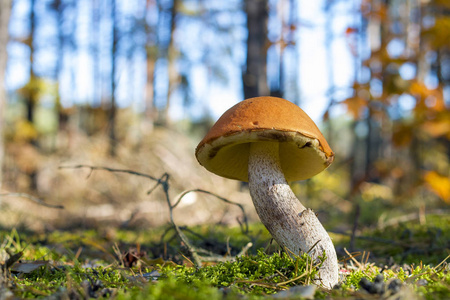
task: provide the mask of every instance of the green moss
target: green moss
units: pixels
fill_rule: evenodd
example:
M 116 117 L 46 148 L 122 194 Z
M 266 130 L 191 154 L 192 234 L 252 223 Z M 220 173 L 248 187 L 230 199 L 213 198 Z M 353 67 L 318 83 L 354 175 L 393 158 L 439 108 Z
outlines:
M 163 268 L 162 271 L 165 276 L 176 276 L 180 282 L 189 284 L 192 283 L 205 282 L 219 288 L 233 286 L 244 292 L 251 292 L 257 294 L 270 294 L 290 286 L 303 284 L 312 282 L 317 273 L 317 268 L 311 268 L 311 260 L 307 254 L 294 258 L 289 257 L 286 253 L 276 253 L 272 255 L 267 255 L 261 249 L 256 256 L 246 256 L 238 257 L 236 261 L 219 263 L 213 266 L 207 266 L 197 270 L 183 266 Z M 287 283 L 284 282 L 291 281 Z
M 426 265 L 424 268 L 416 268 L 413 274 L 414 275 L 414 283 L 418 283 L 419 280 L 427 280 L 419 286 L 416 285 L 416 289 L 418 293 L 422 295 L 427 299 L 448 299 L 450 292 L 450 269 L 448 264 L 443 264 L 445 266 L 437 270 Z
M 419 264 L 419 263 L 436 265 L 443 260 L 448 254 L 448 242 L 450 239 L 450 216 L 444 215 L 428 215 L 426 218 L 426 224 L 422 225 L 416 221 L 405 222 L 382 229 L 368 230 L 363 231 L 361 235 L 368 237 L 367 239 L 361 239 L 357 241 L 356 246 L 372 253 L 377 257 L 383 257 L 386 263 L 390 258 L 399 263 L 414 264 Z
M 152 256 L 137 267 L 123 268 L 119 259 L 120 253 L 138 243 L 150 254 L 155 247 L 165 245 L 179 257 L 180 241 L 170 237 L 174 234 L 170 232 L 160 239 L 166 228 L 158 228 L 150 232 L 134 230 L 117 230 L 111 235 L 96 231 L 53 232 L 49 234 L 19 233 L 15 230 L 0 232 L 3 242 L 0 248 L 1 257 L 5 260 L 11 255 L 22 252 L 24 261 L 46 260 L 48 264 L 26 273 L 7 272 L 3 286 L 8 289 L 18 298 L 35 298 L 57 295 L 61 298 L 76 297 L 112 299 L 242 299 L 262 299 L 272 294 L 296 285 L 313 284 L 317 269 L 311 267 L 311 262 L 307 254 L 294 258 L 279 252 L 268 254 L 264 251 L 251 248 L 247 256 L 238 257 L 233 261 L 210 263 L 199 269 L 175 264 L 168 257 Z M 363 277 L 372 282 L 377 274 L 383 273 L 386 282 L 396 279 L 401 280 L 414 292 L 426 299 L 445 299 L 450 293 L 450 270 L 446 262 L 437 266 L 448 244 L 450 228 L 448 216 L 436 218 L 428 216 L 426 225 L 405 223 L 385 230 L 366 231 L 364 235 L 398 241 L 395 245 L 365 241 L 357 245 L 375 253 L 375 257 L 388 259 L 390 254 L 404 249 L 402 242 L 423 249 L 432 242 L 442 248 L 442 252 L 416 253 L 409 258 L 414 263 L 404 267 L 395 265 L 391 268 L 371 262 L 343 270 L 340 287 L 330 292 L 317 289 L 315 297 L 319 299 L 334 298 L 354 299 L 361 296 L 359 283 Z M 217 226 L 204 226 L 192 228 L 185 231 L 192 243 L 202 248 L 212 243 L 213 250 L 227 249 L 227 242 L 233 255 L 249 242 L 266 247 L 270 238 L 262 225 L 251 225 L 249 234 L 243 234 L 239 228 L 228 228 Z M 140 274 L 157 271 L 161 275 L 158 280 L 148 282 Z M 153 265 L 165 261 L 170 262 L 158 267 Z M 412 233 L 405 236 L 405 230 Z
M 276 253 L 268 256 L 261 249 L 256 256 L 241 256 L 232 262 L 224 262 L 198 269 L 181 266 L 160 267 L 161 278 L 158 282 L 149 284 L 145 289 L 137 289 L 120 294 L 119 299 L 207 299 L 211 300 L 218 299 L 234 299 L 239 298 L 241 294 L 245 294 L 253 299 L 258 299 L 264 295 L 271 294 L 295 285 L 304 285 L 312 282 L 317 272 L 316 268 L 311 269 L 311 259 L 306 254 L 293 259 L 284 253 Z
M 185 283 L 181 282 L 174 276 L 170 276 L 155 284 L 150 284 L 142 289 L 133 289 L 129 291 L 120 293 L 117 297 L 118 300 L 134 299 L 139 300 L 149 299 L 160 300 L 180 300 L 184 299 L 189 300 L 208 300 L 223 299 L 222 293 L 216 288 L 202 282 Z

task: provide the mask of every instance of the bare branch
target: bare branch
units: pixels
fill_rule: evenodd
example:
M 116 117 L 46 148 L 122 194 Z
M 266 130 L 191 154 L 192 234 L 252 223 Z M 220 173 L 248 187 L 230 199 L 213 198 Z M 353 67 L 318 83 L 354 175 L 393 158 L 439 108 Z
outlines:
M 49 204 L 38 198 L 28 194 L 24 193 L 2 193 L 1 192 L 0 197 L 19 197 L 28 199 L 38 204 L 46 207 L 60 209 L 64 209 L 64 206 L 60 205 L 55 205 Z
M 244 209 L 243 205 L 240 204 L 229 200 L 214 193 L 201 189 L 191 189 L 193 190 L 188 190 L 182 193 L 178 198 L 175 203 L 172 207 L 174 208 L 181 202 L 182 198 L 188 194 L 188 193 L 195 192 L 204 193 L 213 196 L 222 201 L 226 203 L 238 206 L 242 212 L 245 226 L 245 229 L 243 230 L 245 234 L 248 233 L 248 219 Z
M 161 179 L 154 177 L 150 175 L 138 172 L 131 170 L 121 169 L 117 169 L 105 167 L 94 166 L 79 164 L 81 165 L 69 166 L 60 166 L 59 169 L 73 169 L 88 168 L 92 171 L 97 170 L 101 170 L 118 173 L 125 173 L 143 177 L 150 179 L 159 183 Z

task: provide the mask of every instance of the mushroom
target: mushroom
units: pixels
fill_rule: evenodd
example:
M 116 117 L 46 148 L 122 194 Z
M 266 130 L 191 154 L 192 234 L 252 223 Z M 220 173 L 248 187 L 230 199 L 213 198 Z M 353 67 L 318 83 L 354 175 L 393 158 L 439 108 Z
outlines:
M 245 100 L 228 109 L 213 126 L 196 148 L 196 157 L 200 164 L 213 173 L 228 178 L 248 182 L 251 196 L 259 218 L 280 246 L 292 254 L 296 255 L 307 251 L 315 263 L 325 254 L 326 258 L 320 268 L 318 278 L 324 287 L 331 288 L 338 282 L 338 269 L 336 252 L 331 239 L 313 211 L 305 207 L 292 192 L 288 182 L 307 179 L 321 172 L 331 164 L 335 155 L 318 128 L 305 112 L 296 105 L 284 99 L 273 97 L 258 97 Z

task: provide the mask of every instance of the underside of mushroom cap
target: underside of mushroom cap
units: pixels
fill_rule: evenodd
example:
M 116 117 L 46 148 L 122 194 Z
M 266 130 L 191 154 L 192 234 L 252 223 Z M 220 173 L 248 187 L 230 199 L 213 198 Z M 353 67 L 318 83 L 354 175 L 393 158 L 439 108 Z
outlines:
M 250 143 L 265 141 L 280 143 L 279 149 L 281 166 L 287 181 L 293 181 L 307 179 L 319 173 L 330 165 L 334 158 L 334 154 L 320 131 L 312 120 L 298 106 L 284 99 L 272 97 L 258 97 L 243 101 L 234 106 L 223 114 L 196 148 L 196 155 L 199 163 L 210 171 L 226 178 L 248 181 L 248 159 Z

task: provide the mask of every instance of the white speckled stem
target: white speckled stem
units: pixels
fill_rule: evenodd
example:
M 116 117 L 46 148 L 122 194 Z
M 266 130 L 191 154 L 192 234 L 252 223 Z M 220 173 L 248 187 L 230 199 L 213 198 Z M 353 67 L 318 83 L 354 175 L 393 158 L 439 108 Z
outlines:
M 309 255 L 315 260 L 325 252 L 327 257 L 319 272 L 320 283 L 327 288 L 332 288 L 338 281 L 338 269 L 336 252 L 331 239 L 313 211 L 304 207 L 294 194 L 288 184 L 281 169 L 279 158 L 279 144 L 275 142 L 257 142 L 251 144 L 248 169 L 250 193 L 257 212 L 262 222 L 280 246 L 288 248 L 294 254 L 310 251 Z

